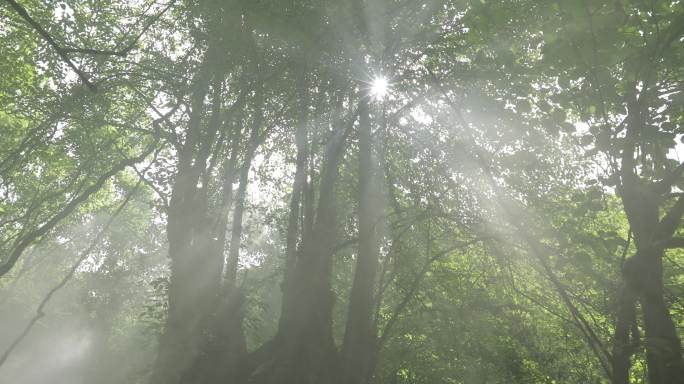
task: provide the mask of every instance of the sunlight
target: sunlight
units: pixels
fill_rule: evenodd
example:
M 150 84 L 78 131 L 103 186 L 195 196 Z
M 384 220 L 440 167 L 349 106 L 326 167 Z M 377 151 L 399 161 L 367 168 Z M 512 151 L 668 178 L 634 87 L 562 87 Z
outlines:
M 684 207 L 684 71 L 676 58 L 684 55 L 684 0 L 556 2 L 550 10 L 543 1 L 451 1 L 444 0 L 270 1 L 185 1 L 160 0 L 78 1 L 0 0 L 0 61 L 0 193 L 0 383 L 149 384 L 238 383 L 375 384 L 485 381 L 495 383 L 683 383 L 684 300 Z
M 377 100 L 382 100 L 387 94 L 389 85 L 387 79 L 381 76 L 374 79 L 371 85 L 370 94 L 373 97 Z

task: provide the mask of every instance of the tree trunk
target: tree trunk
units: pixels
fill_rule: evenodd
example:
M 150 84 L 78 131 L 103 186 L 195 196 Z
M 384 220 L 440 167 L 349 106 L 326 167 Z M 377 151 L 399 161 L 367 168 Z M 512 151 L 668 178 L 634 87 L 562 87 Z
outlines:
M 352 122 L 347 126 L 338 126 L 333 136 L 329 141 L 319 189 L 319 196 L 312 236 L 302 242 L 301 250 L 292 271 L 290 280 L 284 282 L 283 303 L 278 332 L 273 341 L 269 358 L 259 366 L 249 382 L 263 384 L 326 384 L 334 382 L 337 362 L 337 353 L 332 332 L 334 296 L 331 285 L 332 261 L 335 250 L 336 230 L 336 199 L 334 187 L 339 175 L 339 167 Z
M 661 198 L 655 192 L 652 184 L 635 182 L 627 178 L 620 191 L 624 207 L 634 234 L 637 251 L 635 255 L 625 261 L 623 275 L 628 289 L 632 291 L 641 304 L 643 314 L 649 382 L 653 384 L 673 384 L 684 383 L 684 367 L 680 340 L 664 299 L 663 274 L 662 260 L 664 255 L 663 241 L 671 237 L 676 229 L 681 214 L 673 226 L 665 221 L 671 220 L 669 213 L 660 220 L 659 215 Z
M 631 358 L 639 342 L 638 327 L 636 323 L 636 312 L 635 303 L 636 299 L 627 287 L 622 287 L 618 298 L 617 309 L 617 313 L 613 338 L 612 363 L 612 384 L 629 384 L 629 375 L 631 364 Z
M 239 255 L 241 244 L 242 226 L 247 186 L 249 181 L 248 178 L 253 156 L 252 151 L 249 151 L 246 158 L 240 173 L 238 189 L 235 194 L 235 204 L 233 212 L 233 216 L 229 251 L 225 273 L 225 284 L 228 286 L 235 286 L 236 282 L 239 259 Z
M 165 384 L 185 383 L 193 375 L 192 371 L 198 360 L 206 357 L 203 348 L 206 337 L 206 331 L 218 297 L 224 256 L 217 252 L 217 246 L 213 237 L 213 224 L 207 213 L 206 185 L 198 185 L 201 175 L 206 172 L 206 161 L 213 148 L 218 127 L 221 99 L 221 82 L 225 73 L 211 69 L 209 63 L 216 58 L 216 45 L 210 42 L 201 67 L 194 79 L 190 116 L 185 141 L 179 153 L 178 168 L 174 181 L 168 213 L 167 234 L 171 264 L 171 275 L 169 283 L 169 306 L 166 326 L 160 339 L 159 352 L 152 376 L 152 383 Z M 205 101 L 212 86 L 214 91 L 212 100 L 213 106 L 209 118 L 205 121 Z
M 646 251 L 638 252 L 633 258 L 633 267 L 639 267 L 627 276 L 630 285 L 637 287 L 643 314 L 645 333 L 649 383 L 654 384 L 668 384 L 684 383 L 684 364 L 682 360 L 681 343 L 665 302 L 662 277 L 662 258 L 664 253 L 662 249 Z
M 359 177 L 358 214 L 359 230 L 358 234 L 359 242 L 354 280 L 351 290 L 348 315 L 342 350 L 342 364 L 339 384 L 364 384 L 370 380 L 375 366 L 377 337 L 373 316 L 375 292 L 374 291 L 379 260 L 379 246 L 377 232 L 377 228 L 380 218 L 376 190 L 377 186 L 373 181 L 373 175 L 376 168 L 372 157 L 372 145 L 371 124 L 367 97 L 360 101 L 359 114 Z
M 300 98 L 301 105 L 295 135 L 295 142 L 297 150 L 296 159 L 296 167 L 290 204 L 287 230 L 286 235 L 286 250 L 284 270 L 283 285 L 282 290 L 286 290 L 285 284 L 289 284 L 292 280 L 292 275 L 296 264 L 298 248 L 297 247 L 298 236 L 300 232 L 299 220 L 300 218 L 300 209 L 303 191 L 306 185 L 306 173 L 308 154 L 307 140 L 308 132 L 307 133 L 308 115 L 307 111 L 308 105 L 306 86 L 303 70 L 301 71 L 297 80 L 298 91 Z

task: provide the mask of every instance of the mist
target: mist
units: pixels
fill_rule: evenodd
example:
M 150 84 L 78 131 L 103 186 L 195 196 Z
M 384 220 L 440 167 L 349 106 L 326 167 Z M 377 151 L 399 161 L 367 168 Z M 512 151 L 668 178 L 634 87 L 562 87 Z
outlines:
M 684 163 L 679 155 L 684 128 L 684 5 L 681 1 L 387 0 L 253 0 L 140 1 L 0 0 L 0 383 L 37 384 L 418 384 L 537 383 L 684 384 L 681 338 L 684 334 Z

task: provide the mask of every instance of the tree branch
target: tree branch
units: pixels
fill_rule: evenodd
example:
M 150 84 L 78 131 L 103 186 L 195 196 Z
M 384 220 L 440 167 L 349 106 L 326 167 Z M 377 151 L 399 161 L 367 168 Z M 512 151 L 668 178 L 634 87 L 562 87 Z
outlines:
M 94 184 L 87 188 L 79 195 L 72 199 L 61 211 L 56 214 L 45 223 L 16 241 L 16 244 L 7 260 L 0 267 L 0 278 L 10 271 L 26 249 L 37 239 L 52 230 L 58 223 L 69 215 L 92 195 L 100 190 L 109 179 L 127 167 L 135 164 L 146 158 L 154 149 L 157 141 L 155 140 L 143 153 L 136 157 L 124 160 L 115 165 L 113 168 L 99 177 Z
M 378 340 L 378 345 L 382 346 L 389 336 L 391 330 L 398 320 L 399 316 L 402 314 L 417 292 L 423 279 L 431 267 L 432 263 L 444 256 L 459 249 L 462 249 L 482 240 L 479 238 L 464 243 L 460 243 L 428 257 L 423 264 L 422 268 L 415 276 L 409 289 L 399 304 L 395 308 L 391 317 L 386 324 Z
M 674 205 L 669 209 L 665 215 L 658 224 L 656 235 L 662 240 L 667 241 L 668 238 L 672 237 L 675 232 L 679 226 L 683 215 L 684 215 L 684 196 L 680 196 L 676 201 Z
M 667 249 L 680 248 L 684 248 L 684 237 L 673 237 L 660 243 L 663 247 Z
M 665 177 L 664 179 L 657 183 L 656 187 L 656 191 L 660 194 L 664 194 L 669 193 L 672 186 L 679 181 L 681 177 L 684 172 L 684 162 L 682 162 Z
M 100 55 L 124 57 L 128 55 L 135 47 L 141 38 L 163 15 L 175 2 L 170 1 L 162 10 L 151 19 L 126 47 L 118 50 L 104 50 L 85 48 L 61 48 L 62 52 L 67 53 L 77 53 L 93 55 Z
M 87 74 L 78 67 L 67 54 L 72 53 L 78 53 L 96 55 L 106 55 L 123 57 L 131 52 L 142 37 L 151 27 L 175 2 L 171 0 L 157 15 L 152 18 L 136 36 L 129 45 L 119 50 L 102 50 L 86 48 L 65 48 L 59 45 L 49 33 L 34 19 L 29 14 L 25 8 L 14 0 L 4 0 L 55 50 L 62 60 L 75 72 L 86 87 L 95 94 L 97 91 L 97 87 L 90 79 Z
M 86 87 L 94 93 L 96 93 L 97 89 L 95 84 L 91 82 L 86 73 L 77 67 L 68 56 L 64 50 L 50 35 L 41 25 L 30 16 L 24 7 L 19 4 L 14 0 L 4 0 L 30 25 L 31 25 L 36 32 L 53 47 L 62 60 L 76 73 Z
M 89 246 L 80 254 L 77 260 L 58 284 L 51 289 L 39 304 L 34 315 L 26 325 L 23 331 L 17 336 L 9 347 L 8 347 L 0 358 L 0 368 L 4 364 L 10 355 L 14 350 L 29 333 L 33 327 L 41 318 L 45 316 L 44 309 L 56 292 L 63 288 L 74 275 L 80 265 L 100 243 L 104 235 L 119 214 L 121 213 L 132 197 L 134 193 L 140 186 L 142 179 L 140 179 L 133 189 L 130 191 L 124 200 L 91 242 Z

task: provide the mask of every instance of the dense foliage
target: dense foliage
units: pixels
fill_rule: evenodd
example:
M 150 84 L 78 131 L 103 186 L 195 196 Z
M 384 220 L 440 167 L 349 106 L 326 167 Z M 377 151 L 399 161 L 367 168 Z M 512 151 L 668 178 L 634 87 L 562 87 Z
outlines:
M 681 337 L 684 333 L 684 162 L 679 160 L 684 127 L 684 4 L 675 0 L 532 1 L 528 0 L 212 0 L 158 1 L 64 0 L 0 0 L 0 320 L 0 382 L 33 383 L 269 384 L 456 383 L 684 383 Z

